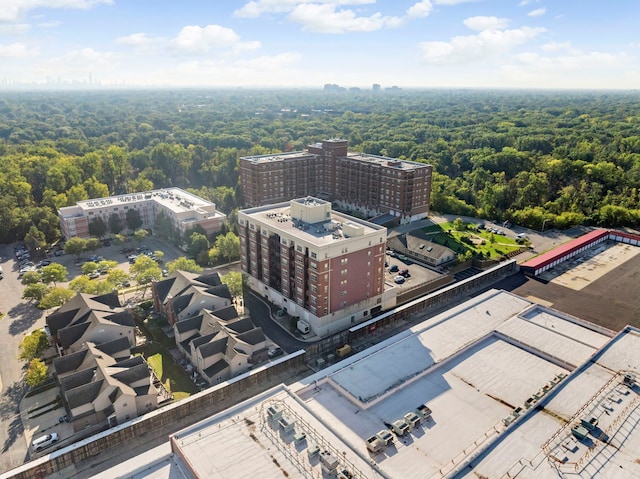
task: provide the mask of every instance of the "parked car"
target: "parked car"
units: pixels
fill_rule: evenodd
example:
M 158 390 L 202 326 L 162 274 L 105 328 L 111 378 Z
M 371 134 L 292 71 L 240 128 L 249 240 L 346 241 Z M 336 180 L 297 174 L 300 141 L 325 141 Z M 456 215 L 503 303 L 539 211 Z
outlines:
M 59 257 L 59 256 L 63 256 L 65 253 L 63 249 L 59 249 L 55 251 L 54 252 L 54 256 Z
M 36 264 L 36 268 L 38 268 L 38 269 L 45 266 L 51 265 L 52 262 L 50 260 L 44 259 L 46 260 L 42 260 Z
M 47 447 L 48 447 L 57 442 L 59 438 L 57 433 L 53 433 L 49 434 L 39 437 L 32 442 L 32 446 L 35 451 L 39 451 Z
M 98 271 L 94 271 L 86 275 L 90 278 L 88 279 L 94 279 L 99 278 L 100 274 Z
M 407 269 L 403 269 L 399 271 L 398 274 L 406 278 L 410 276 L 409 270 Z
M 389 267 L 389 272 L 398 272 L 399 270 L 399 266 L 394 264 Z
M 167 269 L 165 268 L 163 269 L 162 270 L 162 275 L 163 277 L 167 277 L 168 275 L 169 274 Z
M 405 281 L 405 277 L 400 275 L 399 275 L 394 278 L 394 282 L 397 284 L 403 284 Z
M 280 356 L 284 354 L 284 352 L 279 346 L 268 351 L 268 357 L 270 358 L 274 358 Z

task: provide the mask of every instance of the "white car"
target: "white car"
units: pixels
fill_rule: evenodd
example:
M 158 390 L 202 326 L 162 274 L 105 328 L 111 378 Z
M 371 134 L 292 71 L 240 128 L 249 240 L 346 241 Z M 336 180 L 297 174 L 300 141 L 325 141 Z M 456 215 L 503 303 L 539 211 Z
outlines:
M 35 451 L 39 451 L 45 448 L 50 446 L 56 442 L 57 442 L 59 438 L 57 433 L 52 433 L 40 437 L 36 439 L 32 442 L 32 446 Z

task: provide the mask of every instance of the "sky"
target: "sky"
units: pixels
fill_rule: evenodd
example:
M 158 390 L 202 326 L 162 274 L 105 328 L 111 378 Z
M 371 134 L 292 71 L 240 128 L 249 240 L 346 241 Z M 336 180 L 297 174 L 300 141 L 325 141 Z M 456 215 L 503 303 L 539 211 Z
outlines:
M 364 0 L 0 0 L 0 88 L 20 86 L 133 87 L 286 87 L 321 88 L 327 83 L 370 89 L 374 83 L 405 88 L 539 88 L 562 89 L 637 89 L 640 84 L 640 0 Z

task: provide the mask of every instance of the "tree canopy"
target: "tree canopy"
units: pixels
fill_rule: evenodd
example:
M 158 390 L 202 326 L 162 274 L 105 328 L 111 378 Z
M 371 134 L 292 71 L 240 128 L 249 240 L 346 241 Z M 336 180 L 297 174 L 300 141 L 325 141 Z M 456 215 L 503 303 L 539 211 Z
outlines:
M 349 150 L 433 164 L 432 210 L 457 215 L 476 215 L 490 219 L 510 219 L 539 229 L 543 220 L 558 227 L 581 223 L 609 226 L 640 224 L 640 133 L 640 95 L 636 92 L 473 91 L 453 90 L 411 90 L 375 95 L 370 92 L 189 90 L 136 92 L 96 92 L 79 95 L 69 92 L 22 92 L 0 93 L 0 215 L 0 243 L 28 237 L 36 243 L 53 241 L 60 235 L 56 209 L 90 198 L 178 186 L 212 201 L 230 218 L 230 227 L 235 229 L 235 212 L 243 203 L 239 179 L 239 157 L 299 150 L 328 137 L 348 139 Z M 128 209 L 122 217 L 102 219 L 113 235 L 125 228 L 134 231 L 141 226 L 138 210 Z M 182 243 L 170 221 L 163 220 L 158 223 L 158 234 Z M 97 237 L 104 227 L 96 220 L 91 228 Z

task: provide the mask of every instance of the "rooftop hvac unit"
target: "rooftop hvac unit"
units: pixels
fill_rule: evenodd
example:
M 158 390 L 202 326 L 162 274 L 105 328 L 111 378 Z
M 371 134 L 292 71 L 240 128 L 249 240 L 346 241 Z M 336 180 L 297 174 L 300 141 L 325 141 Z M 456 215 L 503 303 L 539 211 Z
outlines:
M 331 474 L 335 473 L 336 470 L 339 464 L 339 461 L 337 457 L 333 455 L 330 451 L 325 450 L 320 453 L 320 461 L 323 471 L 327 472 L 327 473 Z
M 279 426 L 280 426 L 284 433 L 289 433 L 293 431 L 296 422 L 285 417 L 282 417 L 278 422 Z
M 282 416 L 282 411 L 279 407 L 273 406 L 269 406 L 267 409 L 267 414 L 269 419 L 274 421 L 279 420 Z
M 418 406 L 416 411 L 421 417 L 425 419 L 431 416 L 432 412 L 432 410 L 425 404 L 420 404 L 422 405 Z
M 420 423 L 421 418 L 414 412 L 410 412 L 404 415 L 404 419 L 411 427 L 412 428 L 416 428 Z
M 629 386 L 633 386 L 635 383 L 635 375 L 631 373 L 626 373 L 624 376 L 623 381 L 625 385 Z

